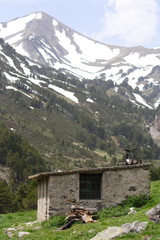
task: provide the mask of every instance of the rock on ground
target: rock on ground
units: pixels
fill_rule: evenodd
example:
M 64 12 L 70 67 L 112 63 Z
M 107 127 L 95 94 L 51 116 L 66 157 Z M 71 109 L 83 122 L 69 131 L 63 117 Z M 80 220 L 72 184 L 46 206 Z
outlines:
M 121 226 L 124 230 L 124 232 L 123 230 L 124 234 L 129 234 L 127 233 L 134 232 L 138 233 L 140 232 L 146 228 L 148 224 L 148 222 L 140 222 L 136 221 L 132 223 L 128 223 L 124 224 Z
M 109 240 L 122 235 L 123 233 L 123 229 L 120 227 L 110 227 L 100 232 L 94 237 L 90 240 Z
M 160 203 L 148 211 L 146 213 L 147 216 L 153 215 L 151 216 L 156 215 L 160 215 Z
M 19 232 L 18 235 L 19 238 L 25 236 L 25 235 L 29 235 L 31 233 L 27 232 Z
M 132 223 L 128 223 L 124 224 L 120 227 L 110 227 L 100 232 L 94 237 L 90 240 L 109 240 L 114 238 L 120 236 L 127 234 L 131 232 L 137 232 L 137 233 L 143 230 L 147 227 L 148 222 L 140 222 L 136 221 Z

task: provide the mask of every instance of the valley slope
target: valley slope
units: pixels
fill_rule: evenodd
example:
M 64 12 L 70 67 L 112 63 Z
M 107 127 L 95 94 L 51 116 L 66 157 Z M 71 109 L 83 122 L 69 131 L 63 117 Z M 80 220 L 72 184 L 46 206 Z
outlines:
M 0 24 L 0 33 L 4 40 L 0 39 L 0 114 L 0 120 L 6 124 L 10 129 L 20 134 L 40 151 L 49 166 L 53 169 L 63 168 L 104 166 L 121 162 L 125 153 L 124 148 L 137 148 L 142 159 L 146 160 L 159 159 L 160 151 L 152 139 L 156 140 L 155 134 L 150 135 L 150 127 L 158 117 L 160 93 L 159 88 L 159 60 L 160 49 L 146 49 L 142 47 L 129 48 L 105 45 L 85 37 L 44 13 L 38 12 L 9 22 Z M 15 48 L 14 50 L 9 44 Z

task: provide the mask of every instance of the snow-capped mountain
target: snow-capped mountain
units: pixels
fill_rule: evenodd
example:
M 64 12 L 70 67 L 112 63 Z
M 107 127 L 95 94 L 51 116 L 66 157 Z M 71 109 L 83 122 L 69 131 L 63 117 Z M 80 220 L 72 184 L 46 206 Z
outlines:
M 98 42 L 92 40 L 74 31 L 68 27 L 46 14 L 41 12 L 38 12 L 24 17 L 16 19 L 7 23 L 0 24 L 0 35 L 2 38 L 16 49 L 16 51 L 44 65 L 56 68 L 64 68 L 70 70 L 75 73 L 81 76 L 88 78 L 93 78 L 97 75 L 99 75 L 99 71 L 103 71 L 107 64 L 116 57 L 118 57 L 120 53 L 120 48 L 112 46 L 108 46 Z
M 0 82 L 1 90 L 6 88 L 7 89 L 11 89 L 15 91 L 19 91 L 22 94 L 29 98 L 35 98 L 39 95 L 38 91 L 34 91 L 35 87 L 41 89 L 46 88 L 46 86 L 49 90 L 59 94 L 70 100 L 74 103 L 80 104 L 82 102 L 76 96 L 77 88 L 76 84 L 81 81 L 73 75 L 69 74 L 70 73 L 66 74 L 66 72 L 61 70 L 58 71 L 52 68 L 46 68 L 46 69 L 42 66 L 23 56 L 17 53 L 10 45 L 5 43 L 2 38 L 0 41 L 0 72 L 1 70 L 0 78 Z M 139 107 L 139 106 L 146 107 L 150 109 L 154 109 L 151 103 L 146 101 L 144 98 L 137 93 L 132 93 L 132 90 L 130 93 L 126 92 L 125 98 L 127 99 L 135 105 Z M 90 94 L 89 85 L 91 84 L 83 84 L 83 88 L 81 94 L 86 99 L 86 103 L 96 103 L 90 98 Z M 113 84 L 112 87 L 115 93 L 119 91 L 119 87 L 117 84 Z M 73 85 L 72 83 L 72 79 L 75 79 Z M 91 79 L 90 82 L 95 83 Z M 59 72 L 62 75 L 58 76 Z
M 90 79 L 99 78 L 106 80 L 111 80 L 118 85 L 126 81 L 134 90 L 137 87 L 154 105 L 156 108 L 159 104 L 160 100 L 159 88 L 160 48 L 156 49 L 147 49 L 140 46 L 131 48 L 107 45 L 90 39 L 66 26 L 47 14 L 42 12 L 37 12 L 5 23 L 0 23 L 0 37 L 3 39 L 16 49 L 17 52 L 25 56 L 38 64 L 57 69 L 65 69 L 66 72 L 72 73 L 81 79 L 86 78 Z
M 140 141 L 140 144 L 146 147 L 155 147 L 153 142 L 149 133 L 149 129 L 154 119 L 154 115 L 157 111 L 149 100 L 138 89 L 134 89 L 124 81 L 122 84 L 115 84 L 112 80 L 108 81 L 101 79 L 95 79 L 93 80 L 85 79 L 81 82 L 78 77 L 67 72 L 63 69 L 57 70 L 53 68 L 47 68 L 36 62 L 19 54 L 7 43 L 0 39 L 0 100 L 1 104 L 0 109 L 0 121 L 5 122 L 12 131 L 18 131 L 22 134 L 46 155 L 55 157 L 55 148 L 57 150 L 57 145 L 52 149 L 52 143 L 59 141 L 62 148 L 64 148 L 64 141 L 57 140 L 63 137 L 68 139 L 66 146 L 72 146 L 72 151 L 68 150 L 68 154 L 64 149 L 64 153 L 69 160 L 74 147 L 75 154 L 78 158 L 85 155 L 83 150 L 81 153 L 81 146 L 78 153 L 76 142 L 80 142 L 83 147 L 84 141 L 92 149 L 94 142 L 94 148 L 97 140 L 97 147 L 104 150 L 109 149 L 113 152 L 113 147 L 117 141 L 117 151 L 121 151 L 126 141 Z M 158 96 L 159 92 L 156 85 L 152 92 L 148 89 L 153 99 Z M 152 130 L 152 137 L 157 142 L 157 134 L 158 130 L 157 127 Z M 157 66 L 153 70 L 154 74 L 160 70 Z M 117 140 L 113 143 L 112 136 Z
M 16 131 L 20 133 L 41 151 L 43 155 L 49 159 L 57 159 L 53 163 L 53 169 L 59 160 L 60 165 L 73 167 L 74 163 L 78 168 L 85 165 L 90 166 L 102 164 L 104 159 L 92 150 L 99 149 L 108 152 L 108 156 L 115 152 L 122 153 L 125 147 L 138 145 L 146 159 L 159 158 L 159 151 L 153 140 L 160 146 L 159 139 L 160 108 L 158 108 L 160 101 L 160 49 L 147 49 L 139 46 L 132 48 L 106 45 L 88 38 L 73 30 L 44 13 L 38 12 L 4 23 L 0 23 L 0 113 L 0 121 L 4 122 L 12 131 Z

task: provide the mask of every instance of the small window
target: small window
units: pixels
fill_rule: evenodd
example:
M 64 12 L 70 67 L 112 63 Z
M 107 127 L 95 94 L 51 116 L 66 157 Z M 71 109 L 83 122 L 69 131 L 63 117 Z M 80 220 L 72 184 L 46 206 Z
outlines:
M 80 174 L 80 199 L 100 199 L 101 197 L 101 178 L 102 174 Z

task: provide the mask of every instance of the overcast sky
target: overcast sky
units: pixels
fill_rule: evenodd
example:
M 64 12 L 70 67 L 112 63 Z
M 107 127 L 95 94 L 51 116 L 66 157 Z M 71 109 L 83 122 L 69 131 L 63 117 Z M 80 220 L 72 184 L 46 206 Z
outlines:
M 141 45 L 145 47 L 160 47 L 160 0 L 0 0 L 0 22 L 4 22 L 38 11 L 42 11 L 47 13 L 53 17 L 77 31 L 87 36 L 105 43 L 110 44 L 124 46 L 134 46 Z

